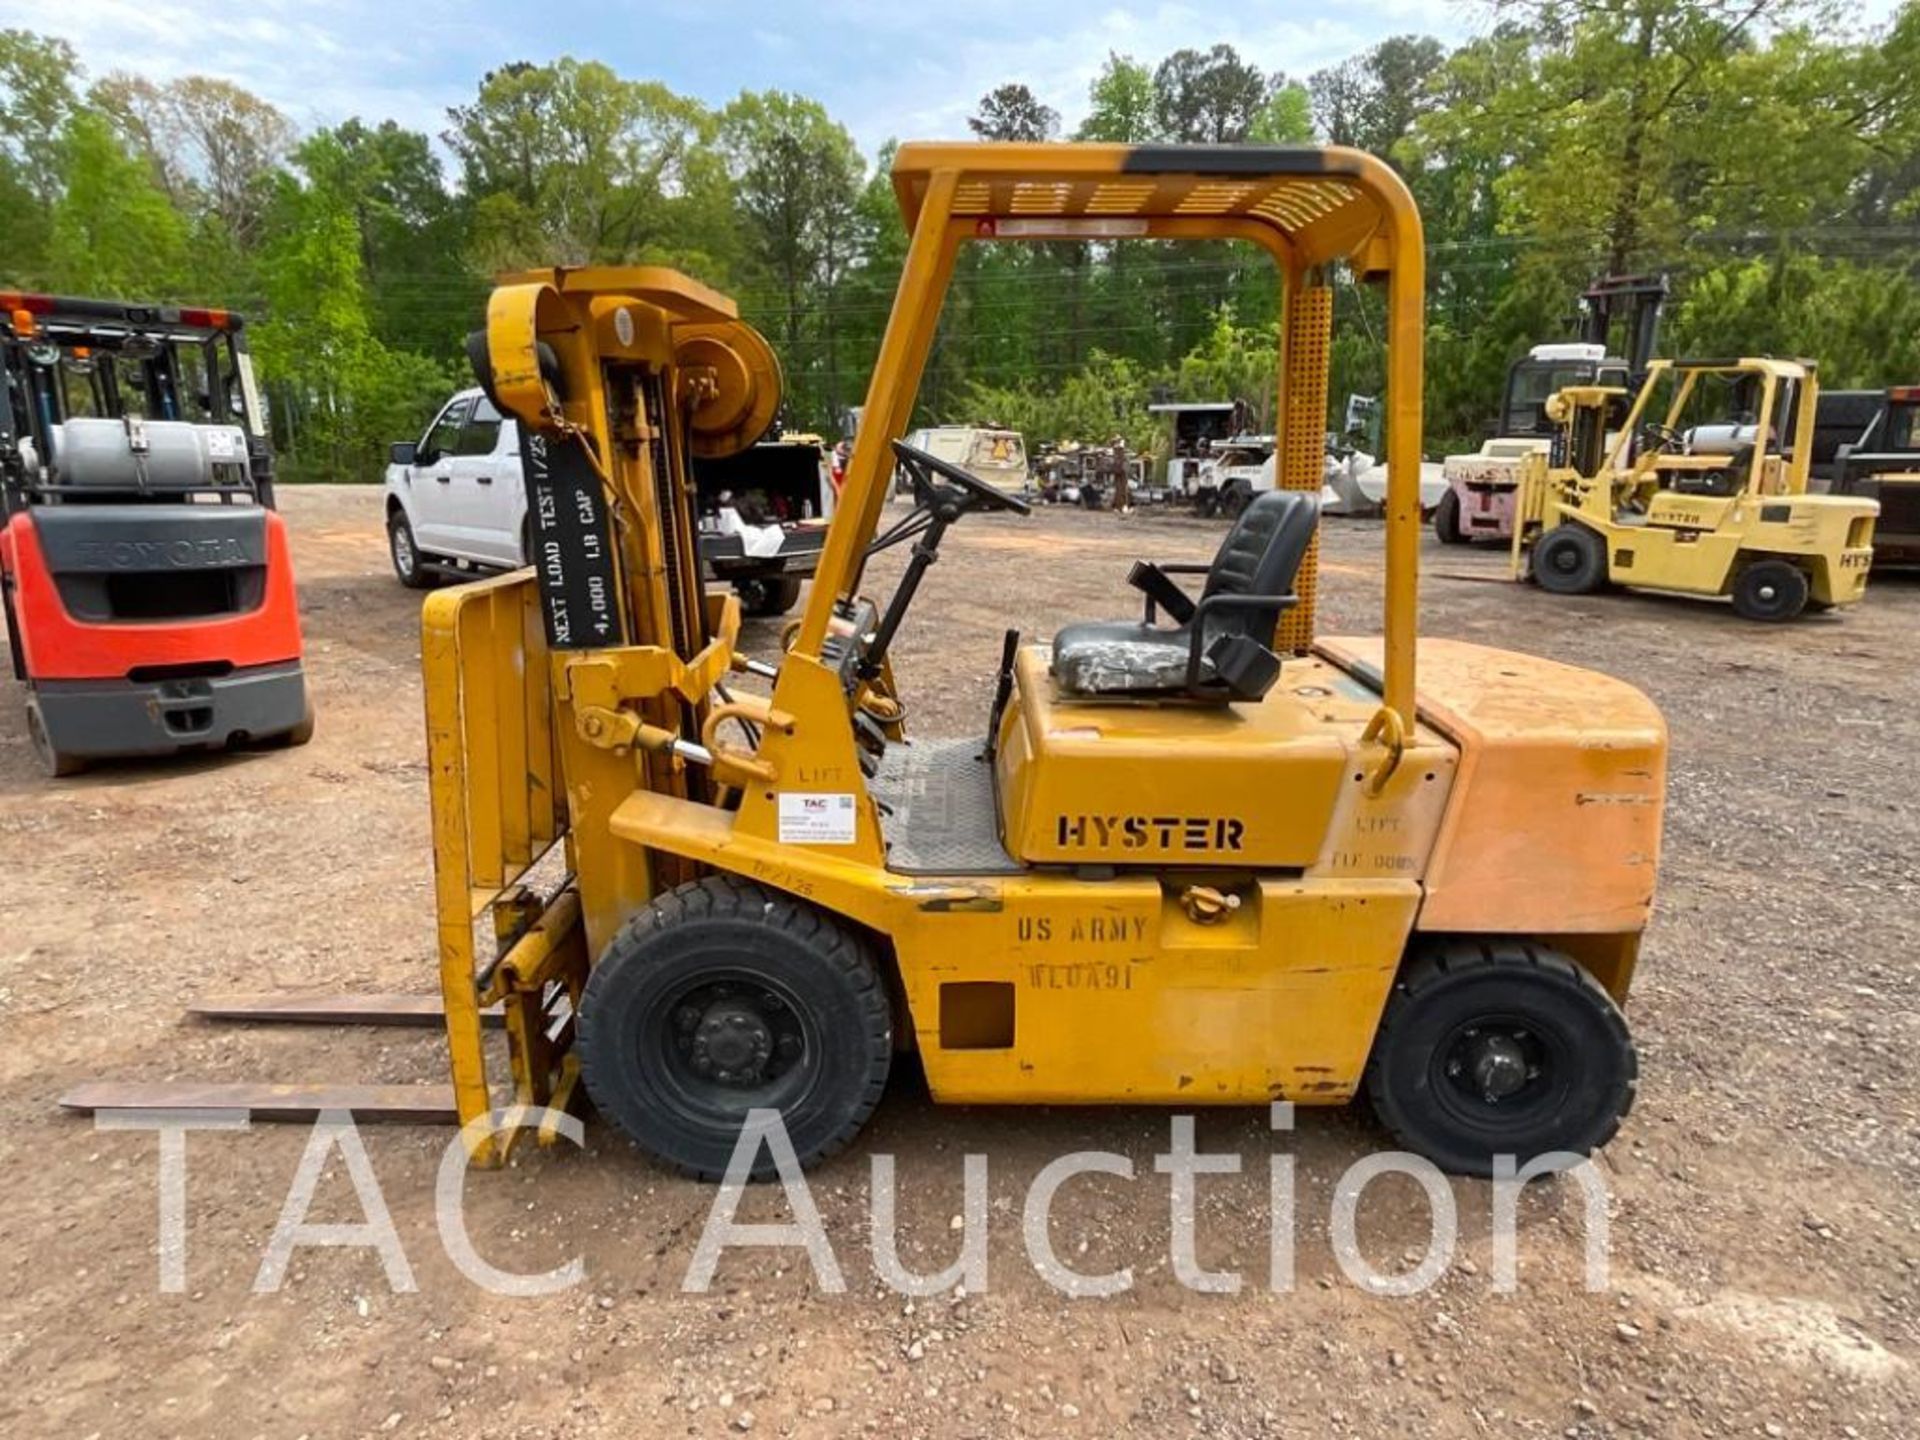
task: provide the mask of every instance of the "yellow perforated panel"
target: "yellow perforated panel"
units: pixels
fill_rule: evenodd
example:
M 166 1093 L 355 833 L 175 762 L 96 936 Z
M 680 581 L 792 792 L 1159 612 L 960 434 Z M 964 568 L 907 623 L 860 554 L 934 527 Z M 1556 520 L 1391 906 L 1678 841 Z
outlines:
M 1323 484 L 1330 338 L 1333 303 L 1332 289 L 1322 286 L 1304 286 L 1291 299 L 1285 350 L 1284 441 L 1279 473 L 1280 488 L 1318 495 Z M 1281 654 L 1306 652 L 1314 640 L 1317 592 L 1319 537 L 1317 530 L 1299 570 L 1295 588 L 1301 603 L 1281 618 L 1276 637 L 1276 648 Z

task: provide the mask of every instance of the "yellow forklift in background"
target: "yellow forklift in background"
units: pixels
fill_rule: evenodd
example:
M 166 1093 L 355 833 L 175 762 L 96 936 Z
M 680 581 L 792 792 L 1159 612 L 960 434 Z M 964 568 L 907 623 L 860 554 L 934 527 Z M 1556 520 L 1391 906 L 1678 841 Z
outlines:
M 533 569 L 431 595 L 423 644 L 444 1014 L 457 1116 L 482 1163 L 580 1097 L 661 1162 L 702 1177 L 725 1171 L 750 1111 L 776 1109 L 803 1164 L 848 1145 L 878 1101 L 898 1051 L 915 1050 L 935 1099 L 968 1104 L 1340 1105 L 1365 1091 L 1398 1142 L 1459 1173 L 1592 1150 L 1613 1136 L 1636 1092 L 1637 1062 L 1623 1014 L 1654 892 L 1665 784 L 1666 728 L 1650 701 L 1621 681 L 1527 655 L 1416 637 L 1424 255 L 1415 203 L 1388 166 L 1350 149 L 1036 144 L 904 144 L 892 176 L 911 240 L 839 503 L 804 614 L 783 654 L 742 654 L 738 600 L 701 592 L 687 457 L 753 443 L 743 422 L 777 378 L 725 297 L 663 269 L 559 269 L 508 277 L 493 294 L 474 358 L 483 386 L 520 426 L 536 549 Z M 1026 502 L 902 441 L 960 246 L 988 241 L 1114 241 L 1248 241 L 1274 259 L 1282 284 L 1276 487 L 1238 515 L 1210 565 L 1138 563 L 1114 582 L 1132 617 L 1067 625 L 1041 644 L 1008 633 L 989 713 L 958 739 L 914 735 L 890 660 L 948 533 Z M 1384 636 L 1336 640 L 1316 635 L 1317 525 L 1335 265 L 1385 287 L 1388 383 Z M 511 1089 L 490 1082 L 482 1026 L 497 1005 L 506 1031 Z M 896 543 L 912 550 L 891 595 L 873 595 L 868 560 Z M 306 1106 L 421 1106 L 420 1089 L 399 1097 L 302 1095 Z M 911 476 L 913 508 L 881 528 L 895 465 Z
M 1566 387 L 1547 403 L 1555 427 L 1553 456 L 1531 455 L 1523 465 L 1512 546 L 1514 574 L 1558 595 L 1587 595 L 1611 585 L 1729 598 L 1737 615 L 1757 621 L 1789 621 L 1810 607 L 1826 610 L 1864 597 L 1878 509 L 1871 499 L 1807 493 L 1819 383 L 1811 363 L 1766 358 L 1654 361 L 1636 396 L 1618 387 L 1591 385 Z

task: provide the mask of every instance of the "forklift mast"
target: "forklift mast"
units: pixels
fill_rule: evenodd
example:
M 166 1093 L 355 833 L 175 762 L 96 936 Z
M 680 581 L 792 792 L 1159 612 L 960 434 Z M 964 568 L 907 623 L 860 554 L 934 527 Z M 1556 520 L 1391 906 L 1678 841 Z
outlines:
M 1578 299 L 1579 336 L 1583 342 L 1605 346 L 1609 354 L 1619 354 L 1626 360 L 1630 383 L 1636 386 L 1643 377 L 1657 348 L 1660 319 L 1671 289 L 1667 275 L 1604 276 L 1593 281 Z M 1615 349 L 1611 341 L 1616 325 L 1625 327 L 1625 344 Z

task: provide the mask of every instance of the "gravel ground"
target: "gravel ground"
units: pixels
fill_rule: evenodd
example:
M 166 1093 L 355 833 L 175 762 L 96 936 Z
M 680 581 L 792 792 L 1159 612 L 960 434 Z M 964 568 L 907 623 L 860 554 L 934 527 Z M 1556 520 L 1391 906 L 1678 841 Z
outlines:
M 1920 682 L 1913 663 L 1920 583 L 1890 575 L 1857 611 L 1766 629 L 1696 602 L 1615 596 L 1568 602 L 1504 583 L 1504 555 L 1426 546 L 1426 630 L 1590 664 L 1644 686 L 1673 726 L 1672 786 L 1663 886 L 1631 1007 L 1644 1072 L 1639 1105 L 1601 1164 L 1611 1197 L 1611 1278 L 1598 1293 L 1582 1287 L 1580 1192 L 1539 1186 L 1522 1203 L 1520 1290 L 1494 1291 L 1487 1186 L 1455 1181 L 1461 1240 L 1440 1282 L 1414 1299 L 1372 1295 L 1340 1270 L 1328 1236 L 1335 1181 L 1385 1138 L 1363 1110 L 1303 1113 L 1293 1135 L 1273 1135 L 1263 1113 L 1203 1113 L 1200 1147 L 1240 1154 L 1243 1172 L 1199 1181 L 1199 1260 L 1247 1277 L 1237 1294 L 1196 1295 L 1174 1281 L 1168 1257 L 1167 1115 L 1153 1110 L 937 1110 L 903 1065 L 865 1138 L 812 1183 L 849 1290 L 826 1295 L 798 1251 L 731 1252 L 706 1295 L 680 1289 L 715 1192 L 658 1171 L 592 1122 L 585 1151 L 533 1152 L 468 1184 L 467 1224 L 491 1262 L 531 1272 L 579 1257 L 585 1281 L 549 1298 L 495 1298 L 461 1277 L 438 1238 L 431 1201 L 445 1133 L 403 1126 L 365 1131 L 365 1150 L 418 1288 L 396 1293 L 371 1249 L 300 1249 L 277 1293 L 255 1294 L 255 1279 L 308 1138 L 301 1126 L 188 1140 L 186 1292 L 157 1290 L 155 1141 L 58 1114 L 55 1097 L 80 1078 L 438 1080 L 442 1057 L 432 1033 L 228 1031 L 179 1019 L 184 1002 L 235 989 L 431 989 L 433 942 L 415 597 L 386 571 L 376 490 L 312 488 L 287 493 L 320 725 L 307 749 L 111 768 L 54 786 L 31 766 L 16 686 L 0 681 L 0 1151 L 13 1198 L 12 1280 L 0 1294 L 0 1433 L 29 1437 L 567 1437 L 605 1434 L 1907 1436 L 1920 1432 L 1920 1092 L 1912 926 L 1920 836 Z M 1122 577 L 1131 558 L 1204 559 L 1220 535 L 1217 522 L 1062 512 L 964 522 L 932 576 L 896 653 L 919 734 L 971 733 L 984 723 L 1001 629 L 1130 612 Z M 885 1152 L 901 1173 L 900 1259 L 914 1270 L 942 1269 L 957 1252 L 963 1154 L 989 1156 L 989 1286 L 910 1302 L 880 1286 L 869 1254 L 868 1157 Z M 1021 1244 L 1022 1197 L 1045 1161 L 1078 1147 L 1119 1151 L 1137 1173 L 1073 1181 L 1052 1222 L 1061 1258 L 1086 1273 L 1132 1266 L 1132 1288 L 1109 1300 L 1067 1300 L 1036 1275 Z M 1323 631 L 1365 632 L 1378 624 L 1379 528 L 1329 521 Z M 1358 1238 L 1372 1265 L 1404 1272 L 1425 1250 L 1428 1204 L 1411 1181 L 1389 1177 L 1367 1191 Z M 1269 1288 L 1268 1156 L 1295 1160 L 1298 1220 L 1293 1287 Z M 336 1152 L 320 1181 L 314 1220 L 359 1221 L 352 1180 Z M 742 1216 L 780 1218 L 777 1192 L 757 1191 Z M 753 622 L 747 644 L 771 651 L 778 626 Z

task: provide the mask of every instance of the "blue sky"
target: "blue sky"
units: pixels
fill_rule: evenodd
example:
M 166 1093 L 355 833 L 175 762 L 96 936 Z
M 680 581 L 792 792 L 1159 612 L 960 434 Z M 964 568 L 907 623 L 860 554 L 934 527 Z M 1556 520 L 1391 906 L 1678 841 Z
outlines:
M 469 99 L 482 72 L 509 60 L 545 61 L 562 54 L 601 59 L 629 78 L 653 78 L 716 105 L 745 89 L 784 88 L 821 99 L 870 155 L 885 138 L 965 138 L 965 117 L 979 94 L 1006 80 L 1024 81 L 1073 124 L 1084 111 L 1087 84 L 1113 48 L 1151 63 L 1172 49 L 1229 41 L 1262 68 L 1303 75 L 1395 33 L 1421 32 L 1458 42 L 1490 24 L 1488 7 L 1451 0 L 1316 0 L 1299 4 L 1122 4 L 1107 0 L 969 0 L 797 0 L 786 5 L 714 0 L 621 4 L 611 0 L 413 0 L 0 0 L 0 23 L 66 37 L 94 76 L 122 68 L 160 79 L 198 72 L 227 78 L 269 99 L 305 130 L 347 117 L 387 118 L 438 135 L 447 106 Z

